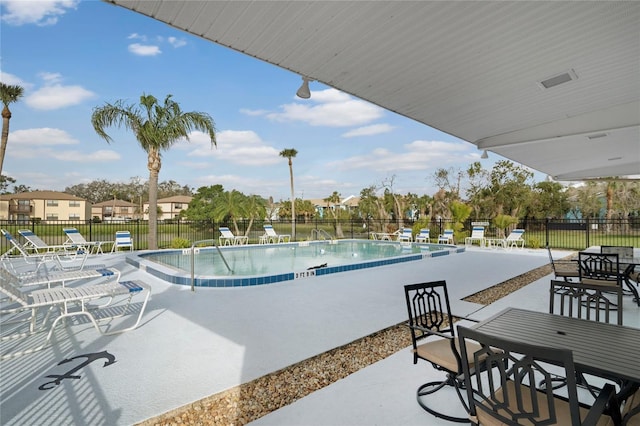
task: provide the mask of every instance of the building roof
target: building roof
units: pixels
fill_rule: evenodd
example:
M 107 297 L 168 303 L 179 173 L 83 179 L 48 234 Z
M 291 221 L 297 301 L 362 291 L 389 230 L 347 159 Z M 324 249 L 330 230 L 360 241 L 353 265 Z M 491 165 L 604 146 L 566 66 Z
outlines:
M 92 207 L 108 207 L 112 206 L 121 207 L 135 207 L 138 205 L 136 204 L 128 201 L 116 199 L 117 200 L 109 200 L 98 203 L 93 204 Z
M 160 199 L 157 200 L 158 203 L 183 203 L 188 204 L 193 198 L 192 196 L 180 195 L 175 195 L 177 196 L 173 196 Z
M 62 192 L 52 191 L 28 191 L 30 192 L 25 192 L 13 194 L 6 194 L 0 195 L 0 200 L 65 200 L 82 201 L 86 201 L 85 199 L 78 197 L 74 195 Z

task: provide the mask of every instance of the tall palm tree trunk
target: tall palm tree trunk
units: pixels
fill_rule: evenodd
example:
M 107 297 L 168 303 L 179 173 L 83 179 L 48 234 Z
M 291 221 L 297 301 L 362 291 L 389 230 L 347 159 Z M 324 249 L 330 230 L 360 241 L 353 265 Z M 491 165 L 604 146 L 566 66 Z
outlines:
M 296 228 L 295 223 L 296 225 L 295 203 L 294 182 L 292 163 L 291 157 L 289 157 L 288 163 L 290 171 L 290 180 L 291 198 L 291 202 L 292 224 L 291 237 L 292 241 L 296 241 L 295 232 Z
M 148 157 L 149 181 L 149 210 L 148 239 L 149 249 L 154 250 L 158 248 L 157 239 L 157 203 L 158 181 L 159 172 L 161 168 L 161 160 L 159 151 L 155 149 L 150 149 Z
M 2 111 L 2 130 L 0 148 L 0 175 L 2 174 L 3 164 L 7 145 L 8 141 L 9 129 L 9 124 L 11 116 L 10 108 L 4 107 Z

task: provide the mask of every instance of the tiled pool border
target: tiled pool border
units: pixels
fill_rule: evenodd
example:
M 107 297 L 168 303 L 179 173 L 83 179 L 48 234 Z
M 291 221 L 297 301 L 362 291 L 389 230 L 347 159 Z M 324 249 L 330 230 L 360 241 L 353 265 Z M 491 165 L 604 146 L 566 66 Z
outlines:
M 218 277 L 195 277 L 194 282 L 195 287 L 213 287 L 220 288 L 241 287 L 270 284 L 286 281 L 309 278 L 318 276 L 395 264 L 412 261 L 422 260 L 427 258 L 448 255 L 452 253 L 460 253 L 465 251 L 465 247 L 443 246 L 444 248 L 440 250 L 404 255 L 383 259 L 316 269 L 299 272 L 290 272 L 279 274 L 260 276 Z M 126 256 L 126 262 L 156 277 L 173 284 L 192 286 L 191 275 L 145 259 L 144 256 L 159 251 L 166 253 L 176 252 L 181 254 L 184 250 L 166 249 L 167 250 L 145 251 Z M 292 245 L 309 244 L 307 241 L 297 243 L 286 243 Z M 425 244 L 416 244 L 421 247 Z M 224 248 L 231 249 L 240 247 Z

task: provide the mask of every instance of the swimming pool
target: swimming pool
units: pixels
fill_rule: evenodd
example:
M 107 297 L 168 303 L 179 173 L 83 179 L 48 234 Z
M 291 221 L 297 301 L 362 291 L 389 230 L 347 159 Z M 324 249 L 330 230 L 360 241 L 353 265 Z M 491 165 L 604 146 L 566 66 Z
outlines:
M 268 284 L 290 280 L 305 279 L 311 277 L 424 259 L 464 251 L 464 248 L 446 245 L 424 244 L 401 244 L 397 242 L 358 240 L 339 240 L 335 241 L 317 241 L 280 244 L 232 246 L 221 248 L 223 256 L 231 271 L 226 266 L 217 249 L 213 247 L 196 249 L 193 259 L 194 271 L 194 285 L 206 287 L 237 287 Z M 151 274 L 174 284 L 192 285 L 191 268 L 191 249 L 183 250 L 165 250 L 139 253 L 127 257 L 127 262 Z

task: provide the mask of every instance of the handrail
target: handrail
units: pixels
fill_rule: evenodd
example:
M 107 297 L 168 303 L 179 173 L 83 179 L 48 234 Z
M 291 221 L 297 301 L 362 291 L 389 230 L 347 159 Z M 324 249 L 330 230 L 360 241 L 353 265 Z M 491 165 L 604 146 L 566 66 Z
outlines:
M 191 260 L 191 290 L 195 292 L 195 261 L 194 257 L 195 245 L 208 242 L 212 242 L 214 247 L 217 249 L 225 265 L 230 273 L 233 273 L 233 270 L 229 266 L 217 243 L 215 239 L 207 239 L 203 240 L 195 241 L 192 245 L 190 250 Z
M 316 237 L 315 239 L 320 240 L 321 238 L 319 237 L 323 236 L 322 240 L 326 240 L 328 238 L 324 238 L 327 237 L 331 240 L 333 240 L 333 237 L 326 231 L 322 229 L 312 229 L 311 236 L 313 240 L 314 233 Z

